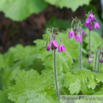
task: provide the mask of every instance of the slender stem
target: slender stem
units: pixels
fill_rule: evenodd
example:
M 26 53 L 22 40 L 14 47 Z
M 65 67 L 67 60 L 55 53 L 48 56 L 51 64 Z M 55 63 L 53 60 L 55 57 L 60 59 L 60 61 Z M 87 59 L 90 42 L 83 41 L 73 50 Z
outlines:
M 54 68 L 55 80 L 56 89 L 58 98 L 59 101 L 60 99 L 60 95 L 58 85 L 57 79 L 57 75 L 56 64 L 56 49 L 54 49 Z
M 54 70 L 55 82 L 56 91 L 57 91 L 58 100 L 60 100 L 60 94 L 58 84 L 58 80 L 57 82 L 58 78 L 57 80 L 57 75 L 56 62 L 56 49 L 54 47 Z M 54 32 L 54 28 L 52 28 L 52 34 L 54 41 L 56 38 Z
M 79 57 L 79 68 L 82 68 L 82 42 L 80 42 L 79 45 L 79 54 L 80 52 Z M 82 39 L 81 29 L 80 27 L 80 33 Z
M 99 60 L 100 56 L 100 52 L 99 51 L 98 62 L 98 68 L 97 72 L 99 73 L 99 69 L 100 65 Z
M 95 56 L 95 60 L 94 69 L 94 73 L 96 70 L 97 58 L 98 50 L 96 50 Z
M 91 53 L 91 41 L 90 30 L 89 32 L 89 57 Z

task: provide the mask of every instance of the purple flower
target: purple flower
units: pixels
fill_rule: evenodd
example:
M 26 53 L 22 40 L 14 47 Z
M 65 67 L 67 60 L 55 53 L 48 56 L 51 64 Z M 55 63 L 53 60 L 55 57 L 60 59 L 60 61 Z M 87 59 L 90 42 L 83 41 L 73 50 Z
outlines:
M 97 22 L 95 22 L 94 25 L 94 29 L 98 29 L 96 28 L 100 29 L 99 23 Z
M 100 52 L 103 56 L 103 52 L 101 51 Z
M 89 31 L 92 31 L 92 21 L 94 24 L 94 29 L 98 29 L 96 28 L 100 29 L 100 27 L 96 20 L 96 19 L 92 13 L 90 13 L 85 21 L 84 25 L 86 25 L 84 26 L 89 28 Z
M 47 46 L 46 50 L 49 51 L 50 49 L 51 44 L 52 45 L 52 49 L 56 49 L 58 46 L 57 42 L 54 40 L 52 41 L 50 40 Z
M 58 50 L 59 54 L 61 51 L 65 52 L 65 48 L 63 44 L 62 44 L 60 45 L 59 45 Z
M 89 31 L 92 31 L 92 26 L 90 26 L 89 29 Z
M 82 35 L 86 35 L 86 34 L 83 30 L 81 31 Z
M 101 57 L 100 59 L 99 57 L 99 62 L 102 63 Z
M 91 63 L 93 59 L 92 54 L 89 58 L 88 63 L 90 64 Z
M 50 51 L 50 47 L 48 45 L 46 49 L 48 51 Z
M 81 35 L 77 35 L 76 38 L 77 43 L 78 41 L 82 42 L 82 38 Z
M 93 60 L 88 60 L 89 65 L 92 61 Z
M 74 31 L 69 31 L 68 36 L 69 40 L 73 35 L 73 38 L 75 38 L 75 34 Z
M 53 40 L 52 45 L 55 49 L 59 46 L 58 45 L 56 41 L 54 40 Z
M 97 20 L 96 19 L 92 13 L 90 14 L 89 14 L 88 18 L 93 21 L 93 20 Z
M 87 18 L 84 24 L 86 28 L 87 26 L 89 28 L 92 24 L 90 20 L 90 19 Z

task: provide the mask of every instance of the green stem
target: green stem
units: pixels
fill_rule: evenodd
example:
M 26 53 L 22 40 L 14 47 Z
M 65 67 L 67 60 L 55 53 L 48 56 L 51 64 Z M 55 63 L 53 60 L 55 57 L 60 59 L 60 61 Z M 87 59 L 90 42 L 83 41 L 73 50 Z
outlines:
M 99 51 L 98 62 L 98 68 L 97 72 L 99 73 L 99 69 L 100 65 L 99 60 L 100 56 L 100 52 Z
M 82 68 L 82 42 L 79 42 L 79 54 L 80 52 L 79 57 L 79 68 Z M 82 38 L 81 29 L 80 27 L 80 29 L 80 34 Z
M 97 58 L 98 50 L 96 50 L 95 56 L 95 60 L 94 69 L 94 73 L 96 70 Z
M 54 68 L 55 80 L 56 91 L 57 91 L 58 100 L 60 100 L 60 94 L 58 86 L 57 78 L 57 74 L 56 65 L 56 49 L 54 49 Z
M 57 91 L 58 100 L 60 100 L 60 94 L 58 84 L 58 80 L 57 82 L 58 78 L 57 80 L 57 75 L 56 62 L 56 49 L 54 47 L 54 71 L 55 81 L 56 93 Z M 54 34 L 54 38 L 52 39 L 56 39 L 54 32 L 54 28 L 52 28 L 52 38 Z
M 89 32 L 89 57 L 91 53 L 91 41 L 90 30 Z

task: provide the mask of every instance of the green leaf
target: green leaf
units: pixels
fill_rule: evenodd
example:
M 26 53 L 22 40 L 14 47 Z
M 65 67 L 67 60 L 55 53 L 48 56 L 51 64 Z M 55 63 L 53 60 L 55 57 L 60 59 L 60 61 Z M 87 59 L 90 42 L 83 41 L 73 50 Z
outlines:
M 49 81 L 51 80 L 51 77 L 52 79 L 51 75 L 48 75 L 48 74 L 46 71 L 48 77 L 47 78 L 45 74 L 40 76 L 36 71 L 32 70 L 29 71 L 21 71 L 19 72 L 17 77 L 16 80 L 16 85 L 12 86 L 7 90 L 8 94 L 8 98 L 12 101 L 14 101 L 16 103 L 34 103 L 32 102 L 39 103 L 44 103 L 45 100 L 45 103 L 56 103 L 58 102 L 54 102 L 57 100 L 54 101 L 52 97 L 50 95 L 53 93 L 49 94 L 49 90 L 51 90 L 52 85 L 50 85 L 54 83 Z M 52 74 L 50 72 L 49 72 L 49 74 Z M 55 98 L 56 96 L 54 92 Z
M 14 103 L 7 99 L 7 97 L 8 97 L 6 93 L 5 92 L 0 90 L 0 103 Z
M 65 46 L 65 50 L 67 51 L 59 53 L 58 52 L 57 50 L 56 55 L 57 59 L 56 57 L 57 64 L 56 62 L 57 66 L 57 70 L 60 72 L 61 71 L 65 72 L 69 70 L 72 66 L 73 62 L 73 59 L 77 60 L 78 58 L 79 53 L 77 52 L 79 52 L 78 43 L 76 43 L 75 39 L 71 38 L 73 39 L 70 39 L 67 37 L 69 30 L 68 30 L 65 32 L 60 33 L 60 34 L 62 41 L 63 45 Z M 43 36 L 43 40 L 38 40 L 34 41 L 36 44 L 36 46 L 38 50 L 38 58 L 40 58 L 43 62 L 44 66 L 48 69 L 53 69 L 54 60 L 53 59 L 53 53 L 55 53 L 51 50 L 48 52 L 45 47 L 46 47 L 47 37 L 48 33 L 44 35 Z M 60 44 L 60 40 L 58 35 L 57 37 L 57 41 L 58 45 Z
M 17 21 L 21 21 L 25 19 L 31 15 L 32 13 L 36 13 L 36 14 L 40 12 L 47 7 L 47 4 L 43 1 L 45 0 L 28 0 L 30 1 L 26 0 L 1 0 L 0 3 L 1 9 L 0 7 L 1 11 L 3 11 L 5 14 L 5 16 L 11 18 L 13 20 Z
M 94 31 L 92 31 L 90 32 L 91 40 L 91 51 L 95 53 L 95 52 L 98 47 L 98 45 L 99 47 L 102 42 L 102 39 L 98 33 Z M 84 41 L 87 45 L 86 48 L 88 51 L 89 45 L 88 46 L 89 43 L 89 30 L 88 29 L 84 30 L 86 31 L 86 38 L 85 36 Z
M 103 82 L 103 79 L 100 78 L 103 78 L 103 74 L 102 73 L 100 74 L 94 73 L 89 70 L 83 69 L 79 69 L 75 71 L 74 74 L 70 73 L 71 72 L 66 73 L 64 77 L 65 81 L 64 82 L 64 87 L 68 88 L 69 91 L 70 89 L 70 93 L 73 94 L 79 94 L 81 92 L 86 95 L 87 94 L 91 94 L 95 92 L 95 90 L 93 89 L 95 89 L 97 84 L 101 82 Z
M 54 5 L 61 8 L 66 7 L 67 8 L 71 8 L 73 10 L 71 11 L 76 11 L 76 10 L 79 6 L 88 5 L 91 0 L 71 0 L 73 1 L 69 0 L 45 0 L 46 2 L 52 4 L 50 5 Z

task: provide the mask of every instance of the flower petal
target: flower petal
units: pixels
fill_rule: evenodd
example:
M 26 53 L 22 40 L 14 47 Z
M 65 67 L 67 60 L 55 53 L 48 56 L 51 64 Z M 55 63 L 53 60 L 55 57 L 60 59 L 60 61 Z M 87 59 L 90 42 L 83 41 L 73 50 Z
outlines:
M 52 40 L 51 42 L 50 40 L 47 46 L 50 46 L 52 44 Z
M 90 60 L 88 60 L 89 65 L 92 61 Z
M 80 42 L 82 42 L 82 38 L 80 34 L 79 40 L 80 38 Z
M 73 30 L 72 33 L 73 38 L 75 38 L 75 34 Z
M 70 39 L 72 35 L 71 31 L 69 31 L 68 36 L 69 40 Z
M 86 35 L 86 34 L 83 30 L 81 31 L 82 35 Z
M 54 48 L 56 49 L 58 46 L 57 42 L 54 40 L 53 39 L 53 43 L 52 43 Z
M 48 51 L 50 51 L 50 47 L 48 45 L 46 49 Z
M 76 36 L 76 40 L 78 43 L 79 39 L 79 35 Z
M 65 52 L 65 48 L 64 45 L 62 45 L 61 50 L 61 51 Z
M 92 31 L 92 26 L 90 26 L 89 29 L 89 31 Z
M 58 47 L 58 51 L 60 54 L 61 50 L 61 45 L 59 45 Z

